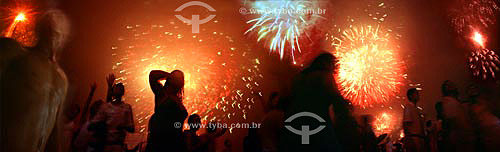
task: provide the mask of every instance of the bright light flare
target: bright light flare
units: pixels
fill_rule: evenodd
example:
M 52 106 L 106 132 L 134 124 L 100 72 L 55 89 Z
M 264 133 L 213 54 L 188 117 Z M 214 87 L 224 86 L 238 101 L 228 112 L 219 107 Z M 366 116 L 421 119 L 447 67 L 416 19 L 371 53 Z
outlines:
M 253 2 L 251 6 L 250 13 L 259 15 L 259 16 L 246 22 L 249 24 L 254 24 L 244 33 L 256 32 L 258 36 L 257 41 L 266 40 L 266 45 L 269 45 L 270 52 L 276 52 L 280 55 L 280 59 L 283 59 L 286 53 L 290 53 L 293 62 L 296 63 L 295 56 L 296 53 L 301 53 L 301 42 L 299 41 L 303 35 L 307 35 L 307 32 L 320 16 L 317 14 L 311 12 L 307 12 L 307 10 L 313 10 L 319 8 L 318 2 L 314 1 L 292 0 L 263 0 Z
M 23 21 L 27 20 L 27 19 L 24 13 L 22 12 L 21 12 L 16 16 L 15 21 Z
M 4 31 L 3 36 L 15 39 L 23 45 L 26 46 L 33 46 L 36 42 L 36 37 L 34 31 L 35 25 L 32 18 L 35 14 L 36 13 L 32 10 L 26 5 L 20 5 L 18 6 L 23 6 L 16 9 L 8 9 L 10 12 L 9 17 L 5 19 L 11 22 L 7 29 Z
M 369 26 L 359 26 L 350 28 L 342 32 L 341 37 L 333 37 L 332 45 L 335 47 L 335 55 L 338 59 L 338 70 L 335 76 L 339 83 L 337 84 L 341 90 L 342 95 L 354 104 L 365 108 L 370 107 L 374 104 L 379 104 L 386 103 L 398 93 L 403 82 L 404 76 L 404 68 L 403 63 L 399 58 L 398 47 L 391 43 L 391 38 L 389 34 L 384 32 L 379 26 L 375 27 Z
M 27 21 L 27 18 L 24 12 L 19 12 L 16 16 L 11 24 L 8 29 L 5 35 L 5 37 L 12 37 L 12 35 L 18 24 L 18 23 Z
M 377 137 L 378 136 L 379 136 L 386 133 L 390 134 L 392 130 L 394 125 L 394 118 L 392 115 L 385 112 L 384 112 L 376 116 L 374 123 L 373 121 L 373 125 L 374 131 Z
M 484 48 L 485 40 L 485 39 L 482 34 L 477 31 L 474 31 L 474 33 L 472 37 L 471 38 L 474 42 L 474 43 L 482 48 Z

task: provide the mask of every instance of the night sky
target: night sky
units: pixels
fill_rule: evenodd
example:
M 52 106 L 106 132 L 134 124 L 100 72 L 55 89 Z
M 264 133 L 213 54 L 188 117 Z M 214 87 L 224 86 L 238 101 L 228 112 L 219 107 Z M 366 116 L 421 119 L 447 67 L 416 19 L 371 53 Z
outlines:
M 60 64 L 68 76 L 70 87 L 67 102 L 82 104 L 85 100 L 89 90 L 89 85 L 95 81 L 98 86 L 95 98 L 105 99 L 106 84 L 105 77 L 113 71 L 112 48 L 126 24 L 135 23 L 150 24 L 151 21 L 166 22 L 170 19 L 175 19 L 173 10 L 189 0 L 150 0 L 145 2 L 134 0 L 87 0 L 83 1 L 69 0 L 62 0 L 54 2 L 40 2 L 36 5 L 56 6 L 66 13 L 71 23 L 72 31 L 72 36 L 60 58 Z M 467 84 L 474 82 L 485 86 L 488 90 L 487 94 L 491 100 L 490 104 L 496 114 L 500 114 L 500 81 L 496 80 L 482 80 L 473 76 L 466 63 L 468 49 L 449 24 L 446 9 L 453 0 L 393 0 L 396 7 L 392 10 L 390 24 L 401 23 L 405 27 L 401 30 L 402 38 L 402 56 L 406 61 L 408 79 L 411 84 L 421 84 L 422 94 L 420 105 L 428 118 L 435 118 L 434 104 L 441 99 L 440 85 L 445 80 L 451 80 L 456 82 L 463 93 Z M 250 45 L 252 49 L 263 62 L 262 72 L 265 77 L 262 83 L 262 91 L 266 93 L 273 90 L 281 90 L 287 86 L 290 79 L 301 67 L 292 65 L 288 59 L 280 60 L 278 55 L 269 53 L 266 47 L 256 42 L 254 37 L 242 34 L 250 27 L 246 23 L 247 19 L 237 11 L 242 7 L 243 2 L 222 0 L 202 0 L 215 8 L 220 29 L 240 42 Z M 326 33 L 325 29 L 334 24 L 342 24 L 346 21 L 343 17 L 356 12 L 356 7 L 364 3 L 364 0 L 336 0 L 325 6 L 328 16 L 317 31 L 312 33 L 320 37 Z M 488 29 L 488 41 L 487 46 L 498 53 L 500 49 L 499 38 L 498 18 L 497 23 Z M 306 63 L 322 49 L 328 49 L 323 46 L 325 40 L 317 38 L 311 43 L 318 47 L 308 55 Z M 262 113 L 258 110 L 249 113 L 249 120 L 259 121 Z M 183 13 L 184 17 L 201 12 L 196 8 L 188 8 Z M 0 5 L 10 5 L 12 0 L 1 0 Z M 234 148 L 241 146 L 241 141 L 233 141 Z M 236 131 L 236 133 L 245 135 L 247 131 Z M 182 29 L 191 29 L 189 25 L 181 26 Z M 1 30 L 5 29 L 5 24 L 2 23 Z M 405 91 L 399 94 L 405 96 Z M 255 105 L 258 109 L 261 105 Z M 235 139 L 233 135 L 227 135 Z

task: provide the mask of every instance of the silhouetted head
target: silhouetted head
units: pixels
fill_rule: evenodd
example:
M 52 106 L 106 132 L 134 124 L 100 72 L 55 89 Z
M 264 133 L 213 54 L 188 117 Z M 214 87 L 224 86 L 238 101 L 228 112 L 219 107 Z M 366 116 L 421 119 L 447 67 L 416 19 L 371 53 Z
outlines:
M 446 80 L 442 85 L 442 92 L 444 96 L 448 96 L 457 97 L 458 95 L 458 89 L 455 83 L 449 80 Z
M 475 98 L 479 96 L 480 96 L 481 92 L 480 86 L 476 84 L 469 84 L 467 87 L 466 91 L 469 98 Z
M 407 92 L 407 96 L 409 101 L 415 103 L 415 104 L 420 100 L 420 96 L 419 91 L 415 88 L 410 88 Z
M 178 70 L 173 70 L 170 75 L 167 79 L 166 83 L 169 83 L 164 86 L 168 88 L 169 89 L 174 89 L 172 90 L 178 94 L 181 94 L 184 87 L 185 82 L 184 79 L 184 73 L 182 71 Z
M 324 53 L 322 54 L 321 54 L 317 57 L 315 59 L 311 64 L 305 71 L 305 72 L 320 71 L 329 71 L 333 72 L 335 70 L 336 62 L 337 62 L 335 57 L 330 53 Z
M 120 98 L 124 95 L 125 89 L 123 83 L 120 83 L 116 84 L 113 88 L 113 96 L 116 98 Z
M 195 131 L 199 130 L 201 123 L 201 117 L 197 114 L 193 114 L 188 117 L 188 122 L 190 129 Z
M 98 112 L 101 106 L 104 102 L 105 101 L 99 100 L 95 101 L 91 104 L 91 105 L 89 109 L 89 118 L 92 119 Z
M 272 106 L 275 107 L 276 107 L 279 101 L 279 96 L 278 92 L 272 92 L 269 96 L 269 97 L 268 101 L 271 102 Z
M 70 30 L 70 25 L 68 20 L 64 13 L 59 10 L 49 10 L 40 16 L 36 24 L 35 30 L 38 37 L 38 42 L 35 47 L 37 51 L 42 51 L 48 55 L 51 58 L 55 60 L 58 54 L 63 48 L 65 43 L 69 36 Z

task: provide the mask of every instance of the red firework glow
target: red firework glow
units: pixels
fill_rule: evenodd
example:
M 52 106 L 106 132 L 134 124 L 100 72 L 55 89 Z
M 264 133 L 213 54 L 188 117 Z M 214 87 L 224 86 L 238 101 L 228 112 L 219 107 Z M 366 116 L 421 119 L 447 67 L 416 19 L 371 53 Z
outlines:
M 373 104 L 386 103 L 398 94 L 404 78 L 404 67 L 402 62 L 399 58 L 399 49 L 392 44 L 390 34 L 383 32 L 382 28 L 369 26 L 362 26 L 360 27 L 354 27 L 344 31 L 340 38 L 334 37 L 332 45 L 335 47 L 335 54 L 338 58 L 338 72 L 335 76 L 339 83 L 338 84 L 341 89 L 343 96 L 350 100 L 354 104 L 364 108 L 372 106 Z
M 486 39 L 479 31 L 474 30 L 473 34 L 470 38 L 472 42 L 474 45 L 474 47 L 469 58 L 469 67 L 473 71 L 473 75 L 478 76 L 482 76 L 483 79 L 487 79 L 489 75 L 490 76 L 494 78 L 495 78 L 495 73 L 500 70 L 499 65 L 500 65 L 500 61 L 498 56 L 494 51 L 490 50 L 485 47 Z
M 118 44 L 112 47 L 113 51 L 113 56 L 116 60 L 113 69 L 119 77 L 118 81 L 123 82 L 127 88 L 126 99 L 132 106 L 136 112 L 137 125 L 141 135 L 146 129 L 148 120 L 153 111 L 153 95 L 148 84 L 148 75 L 151 70 L 163 70 L 169 72 L 177 69 L 183 71 L 185 75 L 184 103 L 189 113 L 196 113 L 202 116 L 202 121 L 228 121 L 234 118 L 238 120 L 246 120 L 248 112 L 252 110 L 254 100 L 253 91 L 260 86 L 260 80 L 264 77 L 260 72 L 260 60 L 252 55 L 248 47 L 240 46 L 231 37 L 224 33 L 216 31 L 204 31 L 199 34 L 192 34 L 190 30 L 183 30 L 178 23 L 172 21 L 166 24 L 152 25 L 125 25 L 125 34 L 118 38 Z
M 486 29 L 487 28 L 496 22 L 496 14 L 499 14 L 500 9 L 494 0 L 458 0 L 451 9 L 449 15 L 451 19 L 452 26 L 454 27 L 456 32 L 462 35 L 468 31 L 470 31 L 470 27 L 473 25 L 482 29 Z
M 374 122 L 373 125 L 374 131 L 377 137 L 378 136 L 379 136 L 386 133 L 390 133 L 392 131 L 394 124 L 393 116 L 389 114 L 384 112 L 385 113 L 382 113 L 376 117 Z
M 5 37 L 11 37 L 13 32 L 14 32 L 15 29 L 17 24 L 21 22 L 23 22 L 27 20 L 26 16 L 24 12 L 19 12 L 17 16 L 15 18 L 11 25 L 9 27 L 5 35 Z
M 9 13 L 10 11 L 9 17 L 5 20 L 11 21 L 11 23 L 8 27 L 4 32 L 4 37 L 9 37 L 15 39 L 19 42 L 25 46 L 32 46 L 34 45 L 36 41 L 36 37 L 34 33 L 34 25 L 33 18 L 35 14 L 32 10 L 27 7 L 27 5 L 22 5 L 22 7 L 18 7 L 17 9 L 9 9 Z

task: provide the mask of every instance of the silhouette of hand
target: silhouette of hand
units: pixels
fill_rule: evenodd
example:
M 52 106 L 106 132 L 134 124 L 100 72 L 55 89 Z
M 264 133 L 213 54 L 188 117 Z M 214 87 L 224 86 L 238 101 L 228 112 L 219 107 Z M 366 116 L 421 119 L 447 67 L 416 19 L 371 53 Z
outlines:
M 108 74 L 110 75 L 106 78 L 108 86 L 111 87 L 114 85 L 114 82 L 116 78 L 114 74 Z
M 91 91 L 94 92 L 95 91 L 97 86 L 96 83 L 97 82 L 93 82 L 90 86 Z

